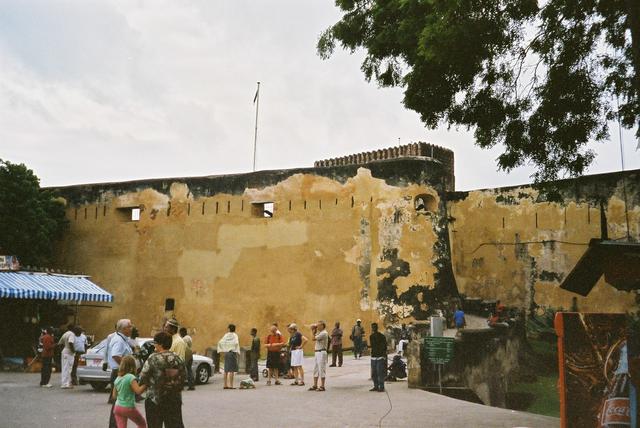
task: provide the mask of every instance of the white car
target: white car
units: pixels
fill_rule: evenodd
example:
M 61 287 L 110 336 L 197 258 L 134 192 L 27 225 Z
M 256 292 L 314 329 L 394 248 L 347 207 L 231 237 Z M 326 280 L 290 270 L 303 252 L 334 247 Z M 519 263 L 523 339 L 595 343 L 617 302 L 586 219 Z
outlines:
M 78 382 L 82 385 L 89 383 L 96 390 L 104 390 L 109 383 L 111 372 L 110 370 L 105 371 L 102 369 L 108 337 L 99 343 L 86 351 L 86 353 L 80 356 L 77 371 Z M 193 353 L 193 362 L 191 368 L 195 383 L 200 384 L 204 384 L 208 382 L 210 377 L 214 370 L 213 359 L 200 355 Z M 141 350 L 136 356 L 136 361 L 139 368 L 154 349 L 152 338 L 139 338 L 134 339 L 136 344 Z

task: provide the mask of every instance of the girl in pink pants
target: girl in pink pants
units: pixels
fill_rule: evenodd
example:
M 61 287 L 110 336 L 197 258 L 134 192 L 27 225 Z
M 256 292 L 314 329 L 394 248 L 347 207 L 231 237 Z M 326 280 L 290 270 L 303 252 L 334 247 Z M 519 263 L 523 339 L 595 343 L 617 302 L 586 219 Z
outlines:
M 136 365 L 134 358 L 129 355 L 122 358 L 119 367 L 118 376 L 114 382 L 114 386 L 112 392 L 112 397 L 117 400 L 113 409 L 116 422 L 118 428 L 126 428 L 128 419 L 132 420 L 139 428 L 147 428 L 145 419 L 135 407 L 135 394 L 140 394 L 145 391 L 146 386 L 140 386 L 135 378 Z

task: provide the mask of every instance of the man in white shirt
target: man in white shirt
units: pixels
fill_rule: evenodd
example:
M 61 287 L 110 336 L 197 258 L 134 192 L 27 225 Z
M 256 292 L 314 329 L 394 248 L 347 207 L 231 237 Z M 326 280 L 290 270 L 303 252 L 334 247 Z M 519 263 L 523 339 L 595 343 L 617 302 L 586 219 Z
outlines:
M 67 331 L 63 334 L 58 343 L 59 345 L 63 346 L 61 354 L 61 388 L 66 389 L 73 388 L 71 375 L 75 356 L 74 344 L 76 337 L 74 333 L 74 326 L 70 324 Z
M 132 354 L 132 350 L 130 345 L 129 340 L 133 327 L 131 320 L 127 319 L 120 319 L 116 325 L 116 332 L 109 335 L 106 354 L 106 359 L 108 366 L 111 371 L 111 382 L 112 388 L 114 388 L 114 382 L 118 375 L 119 364 L 124 356 Z M 110 415 L 109 427 L 113 428 L 117 427 L 112 407 Z M 115 405 L 115 400 L 112 400 L 110 393 L 108 402 Z
M 315 360 L 313 377 L 314 381 L 313 386 L 308 390 L 315 391 L 325 391 L 325 384 L 327 361 L 328 361 L 327 352 L 329 341 L 329 336 L 326 330 L 326 321 L 318 321 L 318 323 L 311 326 L 313 337 L 312 339 L 315 343 L 314 349 L 315 351 Z
M 78 385 L 77 376 L 77 369 L 80 356 L 85 353 L 86 350 L 87 338 L 83 330 L 80 326 L 75 326 L 74 331 L 75 336 L 74 347 L 74 361 L 72 370 L 71 375 L 73 385 Z

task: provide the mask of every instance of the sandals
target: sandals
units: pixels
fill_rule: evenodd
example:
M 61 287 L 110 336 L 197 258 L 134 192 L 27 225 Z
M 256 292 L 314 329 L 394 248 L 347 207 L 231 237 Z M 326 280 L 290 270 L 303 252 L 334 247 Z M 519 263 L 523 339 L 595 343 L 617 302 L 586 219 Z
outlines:
M 269 381 L 271 380 L 267 381 L 266 385 L 269 386 L 271 386 L 271 381 Z
M 313 387 L 308 388 L 308 391 L 316 391 L 319 389 L 315 386 L 311 386 Z
M 300 384 L 296 381 L 290 384 L 292 386 L 299 386 Z
M 323 387 L 319 387 L 318 386 L 317 391 L 322 392 L 326 391 L 325 390 L 325 388 Z
M 281 382 L 276 380 L 275 383 L 275 385 L 282 385 L 282 383 Z
M 300 382 L 296 385 L 301 386 L 305 386 L 305 383 L 304 382 Z

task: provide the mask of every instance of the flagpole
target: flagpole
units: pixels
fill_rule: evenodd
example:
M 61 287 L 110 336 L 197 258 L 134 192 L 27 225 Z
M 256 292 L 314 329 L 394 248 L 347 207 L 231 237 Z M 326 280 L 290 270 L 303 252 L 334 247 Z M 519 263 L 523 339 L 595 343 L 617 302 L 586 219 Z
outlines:
M 259 95 L 260 83 L 258 80 L 257 85 L 257 89 L 256 94 L 254 98 L 254 103 L 256 104 L 255 123 L 254 145 L 253 150 L 253 171 L 257 170 L 256 169 L 256 154 L 257 142 L 258 122 L 259 100 Z

